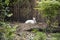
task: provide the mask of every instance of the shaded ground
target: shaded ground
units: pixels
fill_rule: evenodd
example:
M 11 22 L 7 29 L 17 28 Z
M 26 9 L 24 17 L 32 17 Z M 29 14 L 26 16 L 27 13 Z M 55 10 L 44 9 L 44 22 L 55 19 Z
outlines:
M 30 40 L 31 36 L 32 38 L 36 35 L 30 31 L 26 31 L 29 30 L 31 30 L 35 28 L 39 29 L 43 29 L 46 28 L 47 25 L 44 23 L 32 24 L 28 24 L 16 22 L 11 23 L 12 27 L 14 25 L 18 25 L 17 29 L 16 34 L 15 40 Z
M 34 24 L 30 24 L 20 23 L 19 22 L 17 23 L 18 22 L 14 23 L 16 22 L 10 24 L 14 25 L 18 25 L 18 30 L 27 30 L 35 28 L 42 29 L 43 29 L 47 27 L 47 24 L 43 23 Z
M 35 33 L 30 32 L 32 31 L 26 31 L 29 30 L 36 28 L 39 29 L 43 29 L 47 27 L 47 24 L 43 23 L 33 24 L 28 24 L 16 22 L 14 22 L 10 24 L 13 26 L 14 25 L 18 25 L 17 29 L 16 34 L 15 40 L 30 40 L 31 37 L 32 39 L 35 35 Z M 46 37 L 49 39 L 52 37 L 50 36 Z M 49 34 L 48 33 L 48 35 L 49 35 Z

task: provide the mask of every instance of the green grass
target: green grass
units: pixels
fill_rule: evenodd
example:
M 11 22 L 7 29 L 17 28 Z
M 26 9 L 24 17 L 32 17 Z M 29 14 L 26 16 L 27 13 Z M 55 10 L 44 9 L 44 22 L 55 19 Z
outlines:
M 44 40 L 48 39 L 53 40 L 60 40 L 60 33 L 52 33 L 48 34 L 51 36 L 49 37 L 47 36 L 45 32 L 41 32 L 36 29 L 35 29 L 31 32 L 34 32 L 36 34 L 34 38 L 34 40 Z
M 51 34 L 52 38 L 52 39 L 56 40 L 60 40 L 60 33 L 53 33 Z

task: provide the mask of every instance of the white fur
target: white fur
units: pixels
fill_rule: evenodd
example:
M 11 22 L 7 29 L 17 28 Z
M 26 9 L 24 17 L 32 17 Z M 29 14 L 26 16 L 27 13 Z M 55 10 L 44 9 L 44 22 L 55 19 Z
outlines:
M 29 20 L 25 21 L 26 24 L 30 23 L 31 24 L 35 24 L 36 22 L 36 20 L 33 16 L 33 20 Z

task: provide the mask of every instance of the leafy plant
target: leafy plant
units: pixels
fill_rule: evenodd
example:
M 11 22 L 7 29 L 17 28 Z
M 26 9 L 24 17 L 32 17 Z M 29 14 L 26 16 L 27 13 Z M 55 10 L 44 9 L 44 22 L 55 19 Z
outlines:
M 36 37 L 35 35 L 34 40 L 46 40 L 46 34 L 45 34 L 41 32 L 36 32 Z
M 48 25 L 46 29 L 51 31 L 51 28 L 55 26 L 52 26 L 52 24 L 54 24 L 56 20 L 54 22 L 53 19 L 55 19 L 58 14 L 58 10 L 60 9 L 60 2 L 55 0 L 42 0 L 40 1 L 41 2 L 37 1 L 38 4 L 35 9 L 37 9 L 42 15 L 42 17 L 46 17 L 47 21 L 46 19 L 46 22 Z
M 60 3 L 60 0 L 56 0 L 59 1 Z
M 35 36 L 33 40 L 46 40 L 46 36 L 47 37 L 45 33 L 41 32 L 40 33 L 38 29 L 33 29 L 35 30 L 31 31 L 35 33 Z
M 1 37 L 5 40 L 13 40 L 13 38 L 14 38 L 17 25 L 13 26 L 13 27 L 9 24 L 2 22 L 0 22 L 1 28 L 0 27 L 0 32 L 2 35 L 0 37 Z
M 1 0 L 0 3 L 0 21 L 4 21 L 4 19 L 7 15 L 7 17 L 11 17 L 12 15 L 11 14 L 13 13 L 11 13 L 9 8 L 10 0 Z
M 51 34 L 53 39 L 60 40 L 60 33 L 54 33 L 52 34 Z

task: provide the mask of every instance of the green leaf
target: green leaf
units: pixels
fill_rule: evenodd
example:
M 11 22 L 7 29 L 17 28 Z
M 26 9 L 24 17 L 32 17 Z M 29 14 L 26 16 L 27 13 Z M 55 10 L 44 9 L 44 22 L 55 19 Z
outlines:
M 9 14 L 6 16 L 10 17 L 14 14 L 11 14 L 13 13 Z
M 10 1 L 9 0 L 5 0 L 5 4 L 8 6 Z

